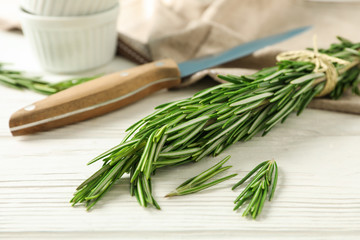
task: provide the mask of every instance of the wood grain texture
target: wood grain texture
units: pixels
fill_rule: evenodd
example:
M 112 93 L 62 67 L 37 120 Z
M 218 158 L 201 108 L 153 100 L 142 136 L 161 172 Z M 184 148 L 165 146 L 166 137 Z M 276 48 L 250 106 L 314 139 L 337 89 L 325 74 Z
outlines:
M 11 103 L 1 115 L 0 153 L 3 164 L 0 170 L 0 236 L 5 239 L 15 237 L 27 239 L 75 238 L 84 239 L 113 239 L 120 237 L 128 239 L 178 239 L 239 239 L 262 239 L 268 236 L 268 239 L 356 239 L 360 231 L 360 216 L 359 163 L 360 125 L 358 116 L 312 110 L 307 110 L 301 117 L 291 116 L 286 123 L 277 127 L 265 137 L 256 137 L 248 143 L 234 145 L 218 158 L 207 158 L 197 163 L 158 171 L 154 178 L 154 194 L 162 208 L 161 211 L 140 208 L 135 199 L 129 196 L 127 181 L 120 181 L 92 212 L 86 212 L 83 207 L 71 207 L 69 201 L 77 185 L 100 166 L 85 166 L 86 162 L 96 155 L 119 142 L 124 135 L 124 129 L 134 121 L 152 112 L 152 108 L 161 102 L 174 100 L 188 96 L 209 85 L 203 83 L 182 91 L 162 92 L 152 95 L 148 99 L 101 117 L 48 132 L 13 138 L 5 130 L 6 115 L 17 102 L 34 98 L 32 94 L 24 94 L 1 88 L 1 93 L 7 97 Z M 275 157 L 280 167 L 279 184 L 274 200 L 266 203 L 263 213 L 257 221 L 242 218 L 240 213 L 232 212 L 232 202 L 240 191 L 231 191 L 230 187 L 259 162 Z M 233 166 L 230 172 L 241 174 L 238 178 L 232 179 L 211 189 L 192 195 L 168 199 L 162 197 L 186 179 L 209 167 L 227 154 L 233 155 L 228 164 Z
M 41 95 L 0 87 L 0 239 L 178 239 L 223 239 L 282 240 L 295 239 L 358 240 L 360 233 L 360 148 L 360 116 L 307 109 L 300 117 L 290 116 L 286 122 L 277 126 L 265 137 L 255 137 L 251 142 L 235 144 L 217 158 L 207 158 L 195 164 L 190 164 L 174 168 L 160 169 L 154 177 L 154 194 L 161 207 L 161 211 L 140 208 L 134 197 L 129 197 L 127 181 L 122 181 L 89 213 L 82 207 L 71 207 L 69 201 L 76 187 L 100 166 L 85 166 L 91 158 L 118 143 L 125 136 L 124 130 L 135 121 L 153 112 L 153 108 L 158 104 L 187 97 L 211 84 L 204 82 L 180 91 L 160 91 L 143 100 L 103 116 L 50 131 L 26 136 L 12 137 L 8 127 L 9 116 L 17 109 L 41 99 Z M 255 221 L 241 217 L 240 213 L 232 212 L 233 201 L 242 189 L 231 191 L 230 187 L 258 163 L 275 157 L 280 168 L 278 187 L 273 202 L 266 202 L 262 215 Z M 237 177 L 208 190 L 191 195 L 168 199 L 162 197 L 186 179 L 210 167 L 227 154 L 233 155 L 228 164 L 233 166 L 228 173 L 240 173 Z M 0 32 L 0 61 L 15 63 L 15 68 L 35 71 L 39 69 L 26 46 L 21 36 Z M 117 58 L 112 64 L 119 69 L 128 66 Z M 93 73 L 114 71 L 107 66 Z

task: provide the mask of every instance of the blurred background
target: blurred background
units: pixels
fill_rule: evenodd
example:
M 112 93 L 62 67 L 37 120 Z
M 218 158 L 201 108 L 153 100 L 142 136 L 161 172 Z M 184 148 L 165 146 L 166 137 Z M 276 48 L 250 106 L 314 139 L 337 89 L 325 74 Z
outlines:
M 239 1 L 235 0 L 185 0 L 181 1 L 167 0 L 121 0 L 117 27 L 119 34 L 119 39 L 132 51 L 140 55 L 141 59 L 132 56 L 122 45 L 117 53 L 136 62 L 140 63 L 165 57 L 171 57 L 177 61 L 181 61 L 214 53 L 250 40 L 287 30 L 298 26 L 313 25 L 312 30 L 300 36 L 275 46 L 278 50 L 304 48 L 312 45 L 312 35 L 317 34 L 319 47 L 325 47 L 335 41 L 335 36 L 339 35 L 356 41 L 360 41 L 360 33 L 358 25 L 360 18 L 360 1 L 352 0 L 246 0 Z M 20 28 L 18 10 L 20 1 L 0 0 L 0 26 L 2 30 L 11 30 Z

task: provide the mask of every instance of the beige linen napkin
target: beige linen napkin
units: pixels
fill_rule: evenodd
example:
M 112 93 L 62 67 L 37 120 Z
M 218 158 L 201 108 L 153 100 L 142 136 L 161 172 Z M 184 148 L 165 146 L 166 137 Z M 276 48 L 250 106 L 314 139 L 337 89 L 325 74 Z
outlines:
M 138 59 L 143 58 L 139 63 L 170 57 L 179 62 L 212 54 L 228 49 L 242 43 L 305 25 L 313 25 L 312 30 L 306 33 L 282 43 L 260 50 L 252 55 L 224 65 L 223 68 L 219 68 L 202 71 L 184 80 L 182 86 L 187 86 L 207 76 L 219 81 L 216 74 L 248 74 L 263 67 L 272 66 L 276 63 L 275 56 L 281 51 L 303 49 L 312 45 L 312 35 L 317 34 L 319 47 L 327 47 L 336 40 L 337 34 L 355 41 L 360 41 L 360 31 L 357 31 L 360 18 L 359 12 L 360 8 L 360 2 L 349 1 L 301 0 L 218 0 L 211 1 L 201 0 L 184 0 L 182 1 L 158 1 L 155 9 L 149 34 L 143 38 L 144 44 L 134 40 L 130 37 L 141 39 L 130 31 L 121 31 L 119 49 L 122 54 L 132 52 Z M 313 108 L 350 113 L 360 114 L 360 97 L 353 95 L 348 91 L 341 99 L 336 101 L 324 98 L 313 100 L 309 107 Z M 123 46 L 127 50 L 122 51 Z M 122 45 L 121 41 L 126 44 Z
M 227 64 L 220 69 L 202 71 L 183 81 L 183 86 L 187 86 L 197 81 L 205 76 L 209 76 L 218 81 L 215 73 L 222 73 L 247 74 L 263 67 L 275 65 L 275 55 L 282 51 L 303 49 L 312 45 L 312 35 L 317 34 L 319 47 L 327 47 L 336 40 L 336 35 L 340 35 L 349 39 L 360 42 L 360 33 L 358 29 L 360 2 L 344 0 L 231 0 L 151 0 L 142 1 L 138 0 L 120 0 L 122 4 L 118 27 L 119 31 L 118 54 L 138 63 L 143 63 L 164 58 L 171 58 L 178 62 L 213 54 L 235 46 L 242 43 L 304 25 L 313 25 L 312 30 L 294 38 L 259 51 L 252 55 Z M 311 103 L 311 107 L 329 110 L 356 113 L 360 113 L 360 98 L 350 94 L 339 100 L 317 99 Z M 14 27 L 18 26 L 14 22 L 9 26 Z

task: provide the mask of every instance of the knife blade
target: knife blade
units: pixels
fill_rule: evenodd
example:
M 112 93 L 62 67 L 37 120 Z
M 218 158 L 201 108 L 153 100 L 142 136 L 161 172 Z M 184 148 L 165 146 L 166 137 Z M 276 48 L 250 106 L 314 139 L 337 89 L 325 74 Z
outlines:
M 181 83 L 181 78 L 188 76 L 198 71 L 225 63 L 247 55 L 267 46 L 275 44 L 295 36 L 311 28 L 306 26 L 278 34 L 255 40 L 235 47 L 218 54 L 198 59 L 186 61 L 178 64 L 173 60 L 169 59 L 165 59 L 153 62 L 129 69 L 107 75 L 99 78 L 73 87 L 50 96 L 44 99 L 29 105 L 17 111 L 10 117 L 9 124 L 10 130 L 13 136 L 29 134 L 54 128 L 81 121 L 107 113 L 141 99 L 150 94 L 161 89 L 175 87 Z

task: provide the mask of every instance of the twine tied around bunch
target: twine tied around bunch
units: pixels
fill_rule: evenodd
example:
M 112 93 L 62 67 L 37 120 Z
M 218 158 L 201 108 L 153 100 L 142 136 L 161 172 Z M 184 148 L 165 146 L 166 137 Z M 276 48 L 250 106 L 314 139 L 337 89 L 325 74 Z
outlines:
M 315 65 L 313 72 L 317 73 L 324 72 L 326 77 L 325 76 L 326 81 L 325 86 L 321 92 L 316 96 L 319 97 L 324 96 L 328 94 L 333 91 L 337 83 L 338 79 L 338 73 L 336 68 L 333 63 L 337 63 L 343 65 L 347 69 L 353 65 L 351 62 L 335 57 L 330 56 L 326 54 L 319 53 L 317 45 L 316 36 L 314 36 L 313 41 L 314 46 L 313 51 L 307 50 L 289 51 L 283 52 L 277 55 L 276 58 L 277 61 L 287 60 L 294 61 L 301 61 L 314 63 Z M 321 81 L 325 79 L 320 79 Z

